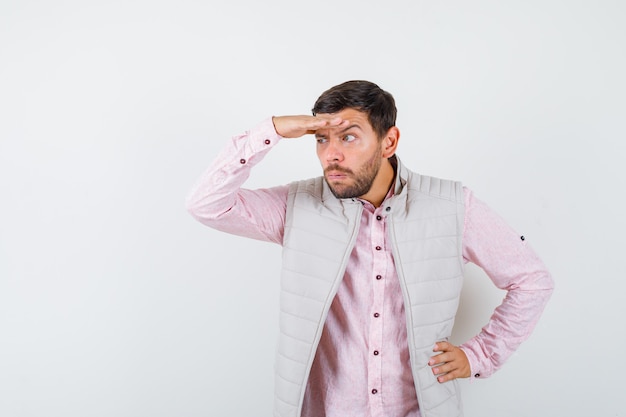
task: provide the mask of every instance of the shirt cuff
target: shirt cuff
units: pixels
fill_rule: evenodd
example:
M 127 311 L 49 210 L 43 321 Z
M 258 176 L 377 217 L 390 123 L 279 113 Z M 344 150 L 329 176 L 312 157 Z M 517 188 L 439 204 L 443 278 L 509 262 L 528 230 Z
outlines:
M 459 347 L 463 350 L 467 357 L 470 367 L 470 379 L 483 379 L 492 375 L 494 371 L 491 362 L 484 352 L 477 338 L 473 338 Z
M 282 138 L 276 131 L 271 117 L 268 117 L 248 132 L 248 144 L 253 154 L 254 154 L 268 150 L 279 142 Z

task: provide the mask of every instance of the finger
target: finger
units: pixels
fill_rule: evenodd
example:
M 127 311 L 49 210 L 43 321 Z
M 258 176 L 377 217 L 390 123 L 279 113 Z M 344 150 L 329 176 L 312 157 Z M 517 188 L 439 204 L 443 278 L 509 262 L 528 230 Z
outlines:
M 339 123 L 342 119 L 340 116 L 328 114 L 316 114 L 316 115 L 312 117 L 318 120 L 322 120 L 328 122 Z
M 462 371 L 459 367 L 458 360 L 453 362 L 448 363 L 432 368 L 433 376 L 434 374 L 439 382 L 446 382 L 454 379 L 463 377 Z
M 346 126 L 350 122 L 347 120 L 345 120 L 340 117 L 324 117 L 323 119 L 321 116 L 315 125 L 316 129 L 327 128 L 338 128 Z
M 305 119 L 303 122 L 303 127 L 310 131 L 313 130 L 313 131 L 334 126 L 341 123 L 341 118 L 336 118 L 338 117 L 333 118 L 325 117 L 315 116 Z
M 338 117 L 330 121 L 331 126 L 334 127 L 341 127 L 345 126 L 349 124 L 349 120 L 343 119 L 340 117 Z
M 429 366 L 433 366 L 443 364 L 452 360 L 453 360 L 453 355 L 452 355 L 448 353 L 441 353 L 443 354 L 436 355 L 430 358 L 429 362 L 428 363 Z
M 442 375 L 437 376 L 437 381 L 440 383 L 451 381 L 460 377 L 457 371 L 453 371 Z
M 313 133 L 317 126 L 319 120 L 313 116 L 297 115 L 291 116 L 275 116 L 272 118 L 276 132 L 283 137 L 292 138 L 296 138 L 302 136 L 309 132 L 313 126 Z
M 454 362 L 448 362 L 443 364 L 439 364 L 431 369 L 434 375 L 443 375 L 449 373 L 454 372 L 458 370 L 458 363 Z
M 327 129 L 332 130 L 336 130 L 340 129 L 345 128 L 349 125 L 349 121 L 336 117 L 338 118 L 320 120 L 312 123 L 307 127 L 307 133 L 311 134 L 315 134 L 321 130 L 325 130 Z
M 439 355 L 433 358 L 438 362 L 443 359 L 439 358 L 445 355 L 444 362 L 442 363 L 435 363 L 432 369 L 433 374 L 437 376 L 439 382 L 445 382 L 453 379 L 469 377 L 471 372 L 467 359 L 464 353 L 461 349 L 456 349 L 453 353 L 449 353 Z
M 432 366 L 436 364 L 447 362 L 454 359 L 455 355 L 454 355 L 456 347 L 448 342 L 438 342 L 433 349 L 434 352 L 443 352 L 438 354 L 431 357 L 429 361 L 429 365 Z
M 438 351 L 444 352 L 448 351 L 452 351 L 455 347 L 455 346 L 448 342 L 444 341 L 440 342 L 437 342 L 434 347 L 433 351 L 437 352 Z
M 337 125 L 341 124 L 347 120 L 342 117 L 342 116 L 335 114 L 316 114 L 316 115 L 312 117 L 318 120 L 323 120 L 330 125 Z

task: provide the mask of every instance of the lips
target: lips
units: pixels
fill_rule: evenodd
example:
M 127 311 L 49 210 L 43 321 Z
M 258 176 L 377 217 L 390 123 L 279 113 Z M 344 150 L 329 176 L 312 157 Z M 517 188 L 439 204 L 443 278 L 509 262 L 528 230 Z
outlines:
M 327 179 L 330 180 L 340 180 L 344 179 L 348 177 L 346 173 L 331 171 L 326 174 Z
M 347 170 L 337 169 L 334 167 L 330 168 L 332 169 L 327 169 L 325 174 L 326 176 L 327 181 L 331 182 L 342 181 L 346 180 L 347 179 L 351 176 L 351 172 L 347 172 Z
M 349 169 L 344 169 L 336 165 L 331 165 L 326 168 L 325 173 L 326 177 L 328 181 L 337 181 L 346 179 L 350 176 L 351 172 Z

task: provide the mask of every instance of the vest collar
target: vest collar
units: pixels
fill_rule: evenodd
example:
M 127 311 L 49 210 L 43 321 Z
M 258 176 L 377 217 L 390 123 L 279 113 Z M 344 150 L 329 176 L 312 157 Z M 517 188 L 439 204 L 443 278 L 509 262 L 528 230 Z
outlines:
M 399 195 L 403 193 L 404 187 L 407 182 L 408 172 L 407 168 L 403 165 L 398 157 L 395 154 L 388 159 L 394 168 L 396 175 L 394 187 L 394 195 Z
M 401 162 L 399 158 L 394 154 L 388 159 L 394 168 L 395 172 L 394 195 L 398 196 L 406 193 L 405 187 L 408 175 L 408 170 Z M 352 198 L 338 199 L 334 196 L 327 183 L 324 177 L 322 177 L 322 201 L 327 205 L 335 203 L 342 204 L 342 203 L 355 204 L 362 204 L 358 198 Z

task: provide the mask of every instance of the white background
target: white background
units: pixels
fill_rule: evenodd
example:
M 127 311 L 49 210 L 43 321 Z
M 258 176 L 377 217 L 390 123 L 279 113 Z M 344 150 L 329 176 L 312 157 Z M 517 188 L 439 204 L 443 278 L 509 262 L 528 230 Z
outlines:
M 2 0 L 0 7 L 0 417 L 169 416 L 271 416 L 274 350 L 277 331 L 279 246 L 224 235 L 199 225 L 185 211 L 183 198 L 229 137 L 244 131 L 271 114 L 307 113 L 320 92 L 348 79 L 369 79 L 395 95 L 399 109 L 400 157 L 417 172 L 462 180 L 520 231 L 550 267 L 557 289 L 532 337 L 492 379 L 462 383 L 467 416 L 626 416 L 624 399 L 625 347 L 624 222 L 626 111 L 626 5 L 622 0 L 570 1 L 277 1 L 64 1 Z M 280 143 L 256 169 L 248 187 L 269 186 L 320 174 L 312 138 Z M 458 344 L 479 331 L 503 296 L 478 269 L 469 267 L 454 338 Z

